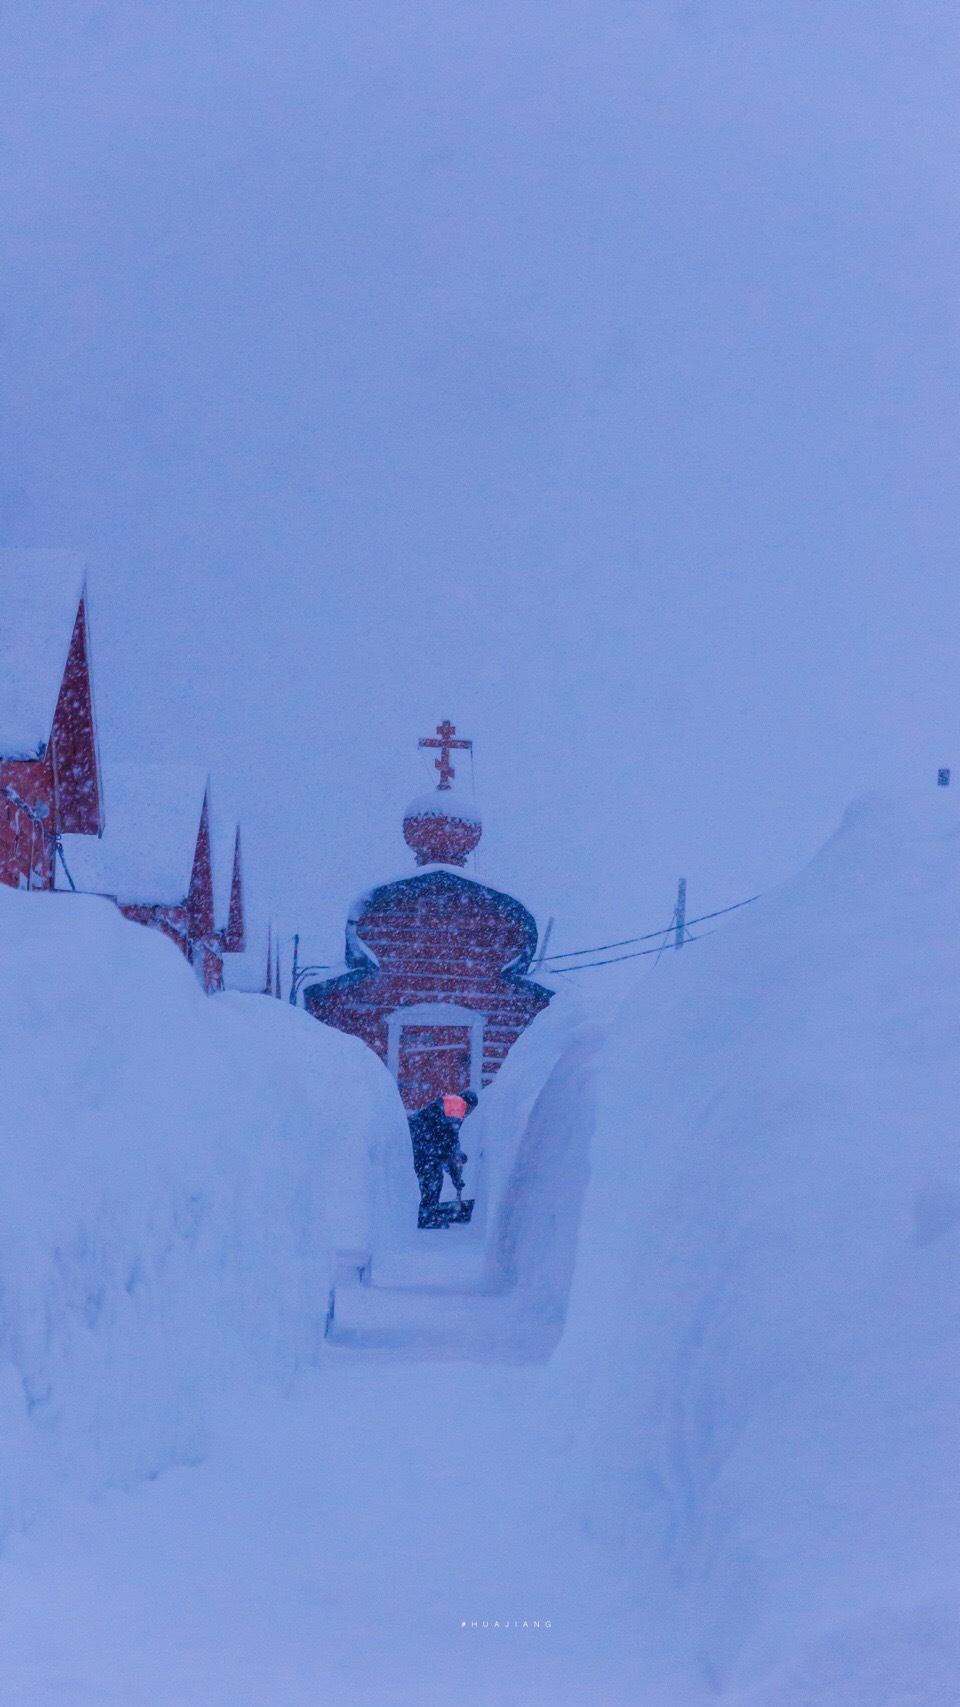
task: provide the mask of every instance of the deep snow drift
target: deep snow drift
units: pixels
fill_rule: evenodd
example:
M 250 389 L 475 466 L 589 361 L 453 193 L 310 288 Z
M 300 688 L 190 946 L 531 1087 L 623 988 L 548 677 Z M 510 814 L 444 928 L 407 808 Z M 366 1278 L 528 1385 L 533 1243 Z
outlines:
M 364 1222 L 367 1167 L 399 1105 L 382 1067 L 360 1047 L 265 999 L 200 996 L 176 951 L 90 901 L 1 894 L 8 1125 L 4 1135 L 5 1462 L 21 1465 L 6 1508 L 29 1492 L 38 1515 L 0 1560 L 0 1695 L 31 1706 L 51 1699 L 160 1707 L 581 1707 L 707 1707 L 946 1707 L 960 1695 L 960 1049 L 960 827 L 946 797 L 920 804 L 866 800 L 798 878 L 646 976 L 603 1042 L 565 1154 L 591 1157 L 565 1328 L 550 1361 L 525 1367 L 388 1359 L 323 1343 L 320 1306 L 331 1247 Z M 502 1143 L 507 1199 L 523 1207 L 522 1171 L 537 1156 L 537 1214 L 506 1221 L 504 1252 L 532 1285 L 542 1229 L 563 1212 L 572 1174 L 544 1166 L 549 1125 L 567 1120 L 563 1074 L 584 1080 L 586 1028 L 567 1031 L 556 1016 L 526 1043 L 490 1097 L 474 1145 Z M 90 1503 L 47 1494 L 52 1464 L 100 1490 L 174 1464 L 158 1481 Z M 492 1624 L 549 1618 L 536 1637 Z
M 0 1536 L 52 1472 L 64 1473 L 91 1489 L 132 1482 L 203 1455 L 205 1396 L 231 1382 L 263 1378 L 288 1386 L 300 1364 L 314 1362 L 323 1331 L 333 1233 L 365 1232 L 357 1168 L 370 1141 L 402 1116 L 388 1077 L 363 1046 L 275 1002 L 235 994 L 208 1001 L 178 949 L 159 934 L 126 922 L 109 902 L 89 897 L 23 893 L 0 886 L 0 1075 L 4 1114 L 0 1134 L 0 1400 L 5 1448 L 0 1459 Z
M 939 1707 L 960 1697 L 960 826 L 946 796 L 919 803 L 868 798 L 850 810 L 839 832 L 805 871 L 707 942 L 673 957 L 620 1017 L 601 1064 L 593 1166 L 569 1324 L 557 1358 L 590 1396 L 582 1460 L 591 1467 L 599 1450 L 611 1470 L 590 1518 L 609 1540 L 630 1537 L 640 1600 L 708 1690 L 754 1687 L 764 1707 L 880 1707 L 884 1702 Z

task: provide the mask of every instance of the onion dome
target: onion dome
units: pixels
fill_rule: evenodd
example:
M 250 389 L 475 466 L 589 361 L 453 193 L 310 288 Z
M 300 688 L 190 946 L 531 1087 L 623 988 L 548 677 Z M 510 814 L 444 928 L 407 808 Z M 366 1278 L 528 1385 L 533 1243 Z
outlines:
M 454 791 L 440 787 L 434 792 L 417 798 L 408 807 L 403 820 L 404 838 L 415 854 L 418 865 L 441 864 L 451 866 L 465 866 L 468 854 L 478 845 L 482 832 L 482 823 L 476 807 Z

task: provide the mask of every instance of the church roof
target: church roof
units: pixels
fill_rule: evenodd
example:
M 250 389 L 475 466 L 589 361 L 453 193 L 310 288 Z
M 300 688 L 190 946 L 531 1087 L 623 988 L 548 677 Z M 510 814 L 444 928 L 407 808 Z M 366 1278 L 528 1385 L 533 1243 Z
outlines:
M 85 560 L 79 554 L 67 550 L 13 549 L 0 551 L 0 758 L 37 757 L 40 746 L 49 740 L 79 603 L 84 589 Z
M 464 868 L 438 862 L 426 867 L 407 869 L 370 886 L 356 897 L 348 912 L 348 922 L 356 923 L 365 907 L 382 892 L 394 889 L 407 884 L 422 885 L 426 879 L 443 874 L 455 879 L 459 885 L 469 885 L 480 891 L 487 891 L 501 898 L 513 907 L 520 907 L 532 920 L 535 916 L 501 884 L 487 875 L 483 877 Z
M 366 964 L 379 967 L 379 959 L 375 950 L 358 929 L 383 908 L 391 908 L 406 895 L 412 897 L 439 892 L 469 897 L 472 893 L 480 912 L 492 906 L 505 917 L 509 917 L 517 934 L 516 953 L 508 963 L 519 974 L 525 973 L 536 953 L 539 933 L 534 915 L 515 896 L 456 867 L 433 864 L 426 868 L 377 885 L 359 897 L 351 908 L 347 923 L 345 965 L 352 970 Z
M 207 782 L 215 921 L 218 929 L 226 927 L 228 922 L 235 847 L 238 828 L 238 816 L 233 798 L 229 796 L 219 776 L 215 783 Z
M 104 768 L 105 828 L 102 838 L 63 836 L 65 860 L 77 890 L 113 896 L 122 903 L 175 905 L 183 901 L 188 893 L 204 797 L 209 787 L 208 771 L 199 766 L 115 763 Z M 233 836 L 222 816 L 211 809 L 211 845 L 217 925 L 226 922 L 232 866 Z M 61 871 L 57 879 L 59 888 L 69 887 Z

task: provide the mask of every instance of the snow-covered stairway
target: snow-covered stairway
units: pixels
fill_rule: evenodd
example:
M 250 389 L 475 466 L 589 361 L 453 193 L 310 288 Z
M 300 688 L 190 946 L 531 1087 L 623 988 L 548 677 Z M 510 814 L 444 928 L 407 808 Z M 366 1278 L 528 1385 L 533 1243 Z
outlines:
M 542 1360 L 552 1350 L 563 1324 L 559 1313 L 552 1336 L 539 1316 L 531 1317 L 526 1297 L 514 1287 L 493 1286 L 485 1280 L 485 1253 L 478 1241 L 455 1243 L 459 1227 L 432 1231 L 433 1240 L 446 1239 L 445 1248 L 406 1253 L 374 1267 L 368 1252 L 340 1252 L 328 1310 L 325 1341 L 333 1346 L 438 1358 L 459 1357 L 482 1360 Z
M 361 1280 L 356 1271 L 352 1279 L 338 1279 L 332 1292 L 326 1334 L 328 1346 L 427 1358 L 464 1358 L 476 1361 L 544 1361 L 556 1343 L 562 1328 L 562 1319 L 555 1323 L 553 1334 L 545 1333 L 543 1323 L 530 1318 L 515 1294 L 419 1287 L 387 1287 Z

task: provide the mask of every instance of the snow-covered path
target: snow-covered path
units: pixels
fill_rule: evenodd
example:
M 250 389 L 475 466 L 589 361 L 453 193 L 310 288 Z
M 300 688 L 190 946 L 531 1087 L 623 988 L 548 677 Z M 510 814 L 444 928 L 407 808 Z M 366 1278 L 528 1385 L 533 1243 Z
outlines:
M 544 1402 L 551 1377 L 545 1369 L 382 1363 L 331 1354 L 307 1390 L 288 1400 L 272 1395 L 221 1405 L 213 1451 L 199 1468 L 177 1468 L 136 1490 L 58 1506 L 25 1536 L 14 1538 L 0 1564 L 0 1699 L 24 1707 L 269 1707 L 581 1707 L 585 1703 L 637 1705 L 638 1629 L 629 1583 L 617 1581 L 588 1536 L 563 1527 L 565 1443 Z M 495 1628 L 493 1623 L 527 1619 L 530 1628 Z

